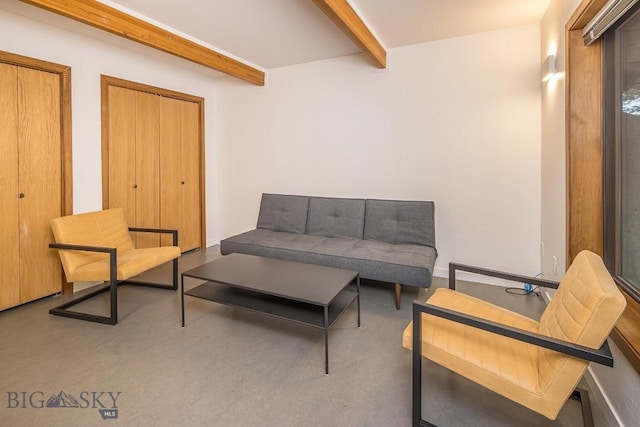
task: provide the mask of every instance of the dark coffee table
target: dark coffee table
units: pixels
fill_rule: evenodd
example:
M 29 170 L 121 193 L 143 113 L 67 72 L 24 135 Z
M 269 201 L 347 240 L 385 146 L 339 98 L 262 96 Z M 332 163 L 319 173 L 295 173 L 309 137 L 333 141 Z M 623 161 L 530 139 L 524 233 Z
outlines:
M 247 310 L 259 312 L 311 326 L 324 329 L 325 349 L 325 371 L 328 375 L 328 330 L 355 300 L 357 307 L 357 324 L 360 328 L 360 281 L 359 272 L 304 263 L 240 254 L 230 254 L 211 262 L 184 272 L 181 277 L 182 309 L 182 327 L 185 325 L 184 295 L 187 295 Z M 205 280 L 205 283 L 185 291 L 184 286 L 184 277 Z M 348 285 L 356 282 L 356 291 L 346 289 Z

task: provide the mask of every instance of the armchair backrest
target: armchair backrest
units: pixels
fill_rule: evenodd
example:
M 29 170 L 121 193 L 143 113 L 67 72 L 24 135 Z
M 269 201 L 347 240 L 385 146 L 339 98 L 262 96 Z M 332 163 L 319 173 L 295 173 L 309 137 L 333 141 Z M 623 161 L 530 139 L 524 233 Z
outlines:
M 56 243 L 109 247 L 114 247 L 120 252 L 125 252 L 135 248 L 130 234 L 124 213 L 123 208 L 115 208 L 106 210 L 67 216 L 56 218 L 51 221 L 51 226 Z M 82 251 L 58 250 L 65 273 L 69 277 L 79 267 L 100 260 L 108 254 Z
M 592 348 L 597 349 L 604 343 L 619 317 L 625 309 L 626 302 L 599 256 L 586 250 L 579 253 L 567 271 L 551 301 L 540 319 L 539 330 L 541 334 L 568 341 Z M 550 392 L 550 399 L 559 398 L 567 393 L 571 393 L 584 373 L 588 363 L 541 347 L 539 356 L 540 390 Z

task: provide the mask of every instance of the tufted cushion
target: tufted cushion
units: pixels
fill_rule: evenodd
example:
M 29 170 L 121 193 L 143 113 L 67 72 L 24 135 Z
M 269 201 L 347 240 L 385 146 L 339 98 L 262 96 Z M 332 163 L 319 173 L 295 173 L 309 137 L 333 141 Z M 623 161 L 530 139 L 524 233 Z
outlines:
M 305 233 L 309 202 L 309 197 L 305 196 L 286 195 L 276 194 L 263 194 L 261 202 L 257 225 L 257 228 L 278 231 L 296 233 Z
M 366 204 L 364 239 L 381 241 L 389 243 L 410 244 L 417 244 L 435 247 L 434 212 L 434 202 L 377 200 L 367 199 Z
M 539 330 L 541 334 L 576 343 L 596 349 L 602 345 L 625 308 L 626 302 L 599 256 L 589 251 L 582 251 L 576 257 L 567 271 L 547 308 L 541 317 Z M 564 399 L 564 393 L 558 389 L 558 377 L 577 383 L 586 368 L 580 361 L 565 357 L 550 350 L 540 349 L 540 377 L 541 387 L 547 388 L 551 399 Z
M 309 209 L 307 227 L 307 234 L 324 236 L 329 237 L 341 237 L 362 239 L 364 230 L 365 199 L 359 199 L 311 197 L 309 203 Z

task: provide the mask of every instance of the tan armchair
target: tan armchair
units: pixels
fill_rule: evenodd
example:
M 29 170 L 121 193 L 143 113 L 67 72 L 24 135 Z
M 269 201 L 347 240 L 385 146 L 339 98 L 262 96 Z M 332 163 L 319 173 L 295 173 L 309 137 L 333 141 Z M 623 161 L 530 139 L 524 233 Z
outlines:
M 549 418 L 554 420 L 569 397 L 578 395 L 575 390 L 589 363 L 593 362 L 613 366 L 613 361 L 606 339 L 626 305 L 625 299 L 618 289 L 599 256 L 589 251 L 583 251 L 577 256 L 560 283 L 456 264 L 450 264 L 449 289 L 437 289 L 426 303 L 414 302 L 413 320 L 403 333 L 403 346 L 413 351 L 413 422 L 415 426 L 432 425 L 421 418 L 422 394 L 421 355 L 501 395 Z M 456 269 L 558 289 L 538 322 L 526 317 L 454 290 Z M 583 401 L 583 414 L 588 425 L 591 415 L 589 405 Z M 422 345 L 422 352 L 415 350 Z
M 123 283 L 177 290 L 178 278 L 178 270 L 177 259 L 181 253 L 177 243 L 177 230 L 128 227 L 123 210 L 119 208 L 106 210 L 62 217 L 51 220 L 51 226 L 56 243 L 51 243 L 50 247 L 58 250 L 62 265 L 68 282 L 85 281 L 108 281 L 107 285 L 85 294 L 50 310 L 51 314 L 101 323 L 114 324 L 118 323 L 117 300 L 117 286 Z M 106 291 L 110 291 L 110 316 L 103 316 L 68 310 L 73 306 Z M 173 234 L 173 246 L 135 249 L 130 231 Z M 172 260 L 172 284 L 155 283 L 132 280 L 135 276 Z

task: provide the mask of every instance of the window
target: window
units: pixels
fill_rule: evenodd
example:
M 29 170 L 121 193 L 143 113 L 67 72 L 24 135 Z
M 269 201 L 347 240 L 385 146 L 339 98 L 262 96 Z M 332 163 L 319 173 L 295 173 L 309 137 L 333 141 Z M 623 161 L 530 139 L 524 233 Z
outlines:
M 604 260 L 619 286 L 623 287 L 636 301 L 640 301 L 640 3 L 632 8 L 608 30 L 604 37 L 604 217 Z

